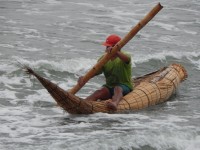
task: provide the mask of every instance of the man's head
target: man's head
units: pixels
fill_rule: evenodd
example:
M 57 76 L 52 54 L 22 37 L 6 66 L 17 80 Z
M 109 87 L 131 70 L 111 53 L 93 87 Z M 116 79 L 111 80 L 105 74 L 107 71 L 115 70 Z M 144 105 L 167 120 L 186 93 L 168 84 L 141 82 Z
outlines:
M 121 39 L 118 35 L 112 34 L 113 35 L 109 35 L 106 39 L 106 40 L 102 45 L 109 47 L 112 47 L 116 45 Z

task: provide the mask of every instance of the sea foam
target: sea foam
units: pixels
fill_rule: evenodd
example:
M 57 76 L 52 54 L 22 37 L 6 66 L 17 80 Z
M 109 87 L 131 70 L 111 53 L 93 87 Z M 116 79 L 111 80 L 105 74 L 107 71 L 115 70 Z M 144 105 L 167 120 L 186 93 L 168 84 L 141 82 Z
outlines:
M 95 59 L 83 58 L 83 57 L 71 59 L 65 59 L 57 61 L 47 60 L 41 60 L 31 61 L 27 59 L 14 56 L 13 55 L 13 59 L 20 63 L 37 69 L 42 67 L 47 69 L 64 72 L 64 71 L 75 74 L 80 75 L 82 75 L 86 73 L 89 69 L 96 64 L 96 60 Z M 149 62 L 152 60 L 154 60 L 167 61 L 167 57 L 172 57 L 179 60 L 182 60 L 182 58 L 186 58 L 187 59 L 194 65 L 199 69 L 200 69 L 200 62 L 198 58 L 199 56 L 200 58 L 200 52 L 182 52 L 166 51 L 162 51 L 159 53 L 153 54 L 145 54 L 145 55 L 141 53 L 134 53 L 133 57 L 133 61 L 132 63 L 134 68 L 136 64 L 139 64 Z M 4 68 L 8 68 L 6 67 L 1 67 Z

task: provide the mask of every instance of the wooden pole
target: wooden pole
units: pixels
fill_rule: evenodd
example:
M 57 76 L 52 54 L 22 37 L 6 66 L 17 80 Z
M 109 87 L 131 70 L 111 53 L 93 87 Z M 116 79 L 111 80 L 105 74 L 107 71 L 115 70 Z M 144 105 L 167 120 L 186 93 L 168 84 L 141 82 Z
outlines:
M 83 76 L 83 83 L 84 84 L 80 85 L 77 83 L 69 92 L 73 94 L 74 94 L 80 90 L 85 84 L 88 80 L 95 76 L 96 73 L 111 59 L 111 57 L 115 55 L 118 50 L 119 50 L 131 40 L 138 32 L 139 31 L 156 15 L 163 7 L 159 2 L 141 21 L 133 28 L 132 27 L 131 31 L 115 45 L 112 50 L 111 53 L 106 53 L 100 61 L 95 65 L 94 65 L 92 69 L 87 72 L 85 76 Z

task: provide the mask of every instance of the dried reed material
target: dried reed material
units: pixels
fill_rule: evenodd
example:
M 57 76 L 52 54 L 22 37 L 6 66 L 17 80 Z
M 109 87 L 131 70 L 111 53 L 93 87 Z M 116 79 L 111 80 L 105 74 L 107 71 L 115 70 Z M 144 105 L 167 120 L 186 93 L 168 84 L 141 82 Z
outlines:
M 126 111 L 133 110 L 133 111 L 146 108 L 150 106 L 165 102 L 173 95 L 181 82 L 187 78 L 187 73 L 183 66 L 176 64 L 171 65 L 163 68 L 159 70 L 149 74 L 133 79 L 133 84 L 135 85 L 134 90 L 125 96 L 123 98 L 119 103 L 117 111 L 114 112 L 108 109 L 106 103 L 111 100 L 99 101 L 86 101 L 64 90 L 55 84 L 48 80 L 42 77 L 36 73 L 29 67 L 25 67 L 26 72 L 36 77 L 40 82 L 47 90 L 55 100 L 58 104 L 62 108 L 69 113 L 74 114 L 88 114 L 100 112 L 109 113 L 118 113 Z

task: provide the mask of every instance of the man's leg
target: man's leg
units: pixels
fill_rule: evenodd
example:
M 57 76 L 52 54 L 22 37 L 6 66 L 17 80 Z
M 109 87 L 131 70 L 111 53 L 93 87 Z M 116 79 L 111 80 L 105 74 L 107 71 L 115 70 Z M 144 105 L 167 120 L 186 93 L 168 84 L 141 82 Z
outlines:
M 92 95 L 88 96 L 85 100 L 91 101 L 95 101 L 99 99 L 104 100 L 111 98 L 111 95 L 109 89 L 105 87 L 103 87 L 99 90 L 95 91 Z
M 117 106 L 122 98 L 123 96 L 123 90 L 120 86 L 116 86 L 114 89 L 114 94 L 112 98 L 112 101 L 107 103 L 108 108 L 113 110 L 117 110 Z

